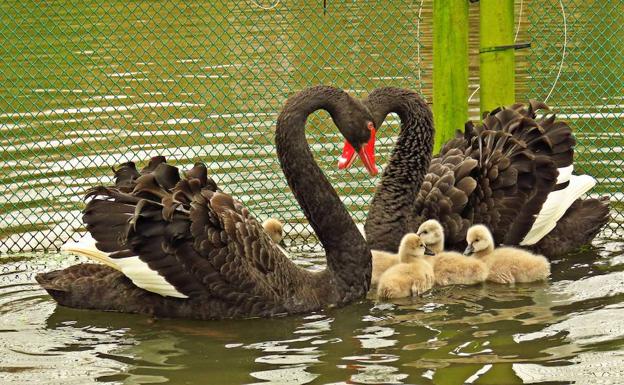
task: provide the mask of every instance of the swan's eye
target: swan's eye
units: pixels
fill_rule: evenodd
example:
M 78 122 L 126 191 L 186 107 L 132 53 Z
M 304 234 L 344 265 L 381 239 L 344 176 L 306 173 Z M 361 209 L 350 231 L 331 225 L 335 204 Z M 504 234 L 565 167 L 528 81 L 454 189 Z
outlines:
M 369 131 L 373 131 L 375 129 L 374 124 L 374 123 L 369 121 L 367 124 L 367 127 Z
M 423 233 L 421 234 L 426 234 L 429 232 L 425 230 L 421 232 Z

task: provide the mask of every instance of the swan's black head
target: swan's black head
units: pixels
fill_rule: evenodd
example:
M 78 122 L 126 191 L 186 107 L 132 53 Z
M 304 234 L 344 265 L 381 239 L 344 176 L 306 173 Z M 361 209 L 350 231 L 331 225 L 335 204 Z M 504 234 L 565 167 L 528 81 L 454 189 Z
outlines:
M 344 102 L 337 111 L 331 111 L 330 113 L 335 124 L 343 135 L 357 151 L 370 140 L 371 133 L 370 131 L 371 127 L 374 127 L 372 114 L 368 108 L 360 101 L 346 94 Z
M 351 154 L 347 155 L 343 154 L 344 159 L 349 159 L 349 166 L 353 159 L 356 152 L 359 155 L 370 174 L 375 176 L 378 172 L 375 163 L 374 146 L 376 129 L 372 115 L 368 107 L 360 101 L 345 94 L 347 100 L 338 111 L 332 111 L 330 113 L 334 122 L 348 143 L 345 144 L 345 150 L 349 145 L 352 147 L 347 150 Z M 339 163 L 339 168 L 343 168 Z

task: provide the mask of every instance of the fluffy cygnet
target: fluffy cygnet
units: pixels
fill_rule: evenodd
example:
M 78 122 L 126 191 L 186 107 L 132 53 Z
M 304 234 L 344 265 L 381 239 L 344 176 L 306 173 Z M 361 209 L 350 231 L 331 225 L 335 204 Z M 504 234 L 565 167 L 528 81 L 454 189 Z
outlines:
M 283 227 L 282 223 L 278 220 L 273 218 L 269 218 L 262 223 L 262 226 L 264 230 L 276 244 L 282 244 L 283 236 Z
M 380 276 L 377 293 L 380 299 L 400 298 L 419 295 L 430 289 L 434 283 L 434 275 L 432 266 L 424 259 L 426 247 L 417 234 L 409 233 L 403 237 L 400 245 L 398 254 L 400 262 L 387 270 Z
M 505 247 L 495 248 L 493 238 L 488 228 L 483 225 L 476 225 L 471 227 L 468 231 L 466 239 L 468 244 L 465 254 L 472 254 L 484 262 L 488 267 L 489 271 L 487 279 L 489 281 L 504 284 L 522 283 L 546 280 L 550 274 L 550 265 L 548 261 L 544 256 L 533 254 L 527 251 L 521 249 L 510 247 Z
M 471 285 L 485 281 L 488 275 L 488 270 L 486 264 L 477 258 L 468 257 L 456 252 L 444 252 L 444 230 L 442 225 L 436 220 L 427 220 L 420 225 L 417 233 L 428 248 L 435 252 L 435 256 L 426 258 L 433 267 L 435 278 L 435 284 L 441 286 L 457 284 Z

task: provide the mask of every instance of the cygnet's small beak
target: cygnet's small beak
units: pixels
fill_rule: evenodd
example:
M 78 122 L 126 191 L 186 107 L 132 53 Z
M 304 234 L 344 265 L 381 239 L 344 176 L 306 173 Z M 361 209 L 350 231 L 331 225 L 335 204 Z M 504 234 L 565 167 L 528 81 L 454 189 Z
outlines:
M 470 255 L 474 253 L 474 249 L 472 245 L 473 244 L 469 244 L 465 250 L 463 254 L 466 255 Z
M 432 256 L 436 255 L 435 254 L 435 252 L 428 247 L 425 247 L 425 255 Z

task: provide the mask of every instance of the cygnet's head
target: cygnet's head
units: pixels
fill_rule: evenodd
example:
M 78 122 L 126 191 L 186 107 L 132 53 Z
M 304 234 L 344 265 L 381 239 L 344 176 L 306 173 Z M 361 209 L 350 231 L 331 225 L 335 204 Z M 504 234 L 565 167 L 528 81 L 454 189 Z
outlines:
M 278 220 L 273 218 L 269 218 L 262 223 L 262 226 L 264 230 L 276 244 L 282 244 L 283 236 L 283 227 L 282 223 Z
M 494 247 L 494 241 L 491 233 L 488 228 L 484 225 L 475 225 L 468 229 L 466 240 L 468 244 L 464 254 L 468 255 L 481 252 L 488 251 L 492 251 Z
M 418 235 L 414 233 L 409 233 L 404 235 L 401 241 L 399 248 L 399 257 L 402 262 L 412 262 L 416 259 L 424 257 L 427 249 L 424 243 Z
M 425 244 L 427 247 L 431 248 L 433 252 L 438 253 L 443 251 L 444 243 L 444 230 L 442 225 L 436 220 L 432 219 L 424 222 L 420 225 L 417 231 L 417 234 Z

